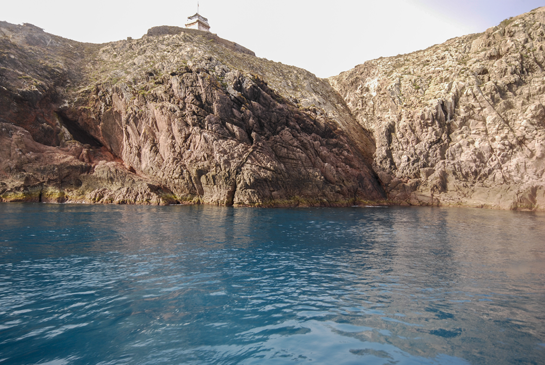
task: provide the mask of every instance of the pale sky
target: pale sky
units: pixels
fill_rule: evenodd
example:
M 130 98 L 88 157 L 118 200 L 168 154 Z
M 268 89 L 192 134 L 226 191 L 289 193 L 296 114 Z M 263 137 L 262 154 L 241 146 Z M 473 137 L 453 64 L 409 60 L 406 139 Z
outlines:
M 257 56 L 306 69 L 320 77 L 333 76 L 371 59 L 416 51 L 461 35 L 483 31 L 509 17 L 518 15 L 545 4 L 542 0 L 340 0 L 332 1 L 286 0 L 265 1 L 251 0 L 200 0 L 200 14 L 208 19 L 213 33 L 253 50 Z M 101 0 L 89 1 L 65 0 L 0 0 L 0 19 L 14 24 L 31 23 L 50 33 L 82 42 L 101 43 L 123 39 L 127 37 L 140 38 L 151 27 L 161 25 L 184 26 L 188 17 L 197 11 L 197 0 L 155 0 L 151 1 Z

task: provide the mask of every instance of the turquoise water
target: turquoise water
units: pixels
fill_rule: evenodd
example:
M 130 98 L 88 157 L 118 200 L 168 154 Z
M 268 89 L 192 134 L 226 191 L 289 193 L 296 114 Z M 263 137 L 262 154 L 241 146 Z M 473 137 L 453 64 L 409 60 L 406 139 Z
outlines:
M 465 209 L 369 207 L 363 208 L 254 209 L 195 206 L 146 207 L 28 204 L 0 204 L 0 364 L 305 364 L 544 364 L 545 352 L 545 214 Z

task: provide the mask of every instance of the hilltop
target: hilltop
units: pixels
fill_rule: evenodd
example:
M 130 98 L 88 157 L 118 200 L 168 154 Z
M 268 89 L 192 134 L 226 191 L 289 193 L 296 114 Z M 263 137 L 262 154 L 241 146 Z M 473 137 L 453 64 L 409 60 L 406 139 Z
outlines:
M 545 209 L 545 73 L 545 8 L 540 8 L 507 20 L 485 32 L 456 38 L 422 51 L 369 61 L 330 79 L 320 79 L 303 69 L 256 57 L 251 50 L 207 32 L 166 26 L 152 28 L 141 39 L 130 39 L 104 44 L 85 44 L 54 36 L 33 25 L 0 24 L 0 198 L 4 201 L 39 201 L 155 204 L 198 203 L 253 206 L 348 205 L 375 202 L 383 204 L 440 205 L 539 210 Z
M 381 200 L 387 198 L 372 169 L 372 143 L 370 135 L 353 120 L 343 101 L 328 83 L 303 70 L 258 58 L 245 48 L 206 32 L 173 27 L 154 27 L 140 39 L 131 39 L 99 45 L 78 43 L 48 34 L 35 26 L 0 23 L 0 75 L 2 82 L 0 96 L 2 200 L 157 204 L 186 203 L 264 206 L 323 205 L 348 205 L 367 200 Z

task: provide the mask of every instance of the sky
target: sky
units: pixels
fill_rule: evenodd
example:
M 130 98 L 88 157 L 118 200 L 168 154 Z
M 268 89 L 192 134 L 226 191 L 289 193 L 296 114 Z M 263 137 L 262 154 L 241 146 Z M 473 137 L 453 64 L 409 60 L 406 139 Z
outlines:
M 253 50 L 257 56 L 306 69 L 320 77 L 333 76 L 371 59 L 413 52 L 445 41 L 450 38 L 483 31 L 498 24 L 503 20 L 529 11 L 545 4 L 543 0 L 339 0 L 332 1 L 306 0 L 199 0 L 200 14 L 208 19 L 213 33 Z M 151 27 L 161 25 L 184 26 L 188 17 L 197 12 L 197 0 L 130 0 L 96 0 L 92 1 L 58 0 L 0 0 L 0 20 L 16 24 L 30 23 L 43 28 L 46 32 L 82 42 L 103 43 L 128 38 L 140 38 Z

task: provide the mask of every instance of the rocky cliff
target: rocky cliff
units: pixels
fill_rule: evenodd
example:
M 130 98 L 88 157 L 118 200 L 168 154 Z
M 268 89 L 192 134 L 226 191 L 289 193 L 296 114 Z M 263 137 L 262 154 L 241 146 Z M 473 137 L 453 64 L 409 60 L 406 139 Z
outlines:
M 545 210 L 545 7 L 505 21 L 483 33 L 457 38 L 415 53 L 370 61 L 328 80 L 319 79 L 307 71 L 256 57 L 250 50 L 210 33 L 167 26 L 151 28 L 141 39 L 131 39 L 100 45 L 80 43 L 51 35 L 34 26 L 0 22 L 0 200 L 155 204 L 194 203 L 252 206 L 349 205 L 372 201 L 391 204 L 468 206 L 507 209 Z
M 84 44 L 53 36 L 30 24 L 19 26 L 1 22 L 0 27 L 0 197 L 3 201 L 39 201 L 160 204 L 179 203 L 200 203 L 249 206 L 346 205 L 386 199 L 385 194 L 371 167 L 374 146 L 371 135 L 356 123 L 343 101 L 328 83 L 303 70 L 258 58 L 246 48 L 205 32 L 174 27 L 155 27 L 139 40 L 130 39 L 102 45 Z
M 529 13 L 509 19 L 483 33 L 460 37 L 415 53 L 370 61 L 329 79 L 332 86 L 341 94 L 354 116 L 363 128 L 373 133 L 376 146 L 374 166 L 391 200 L 399 203 L 422 205 L 455 205 L 509 209 L 545 210 L 545 8 L 539 8 Z

